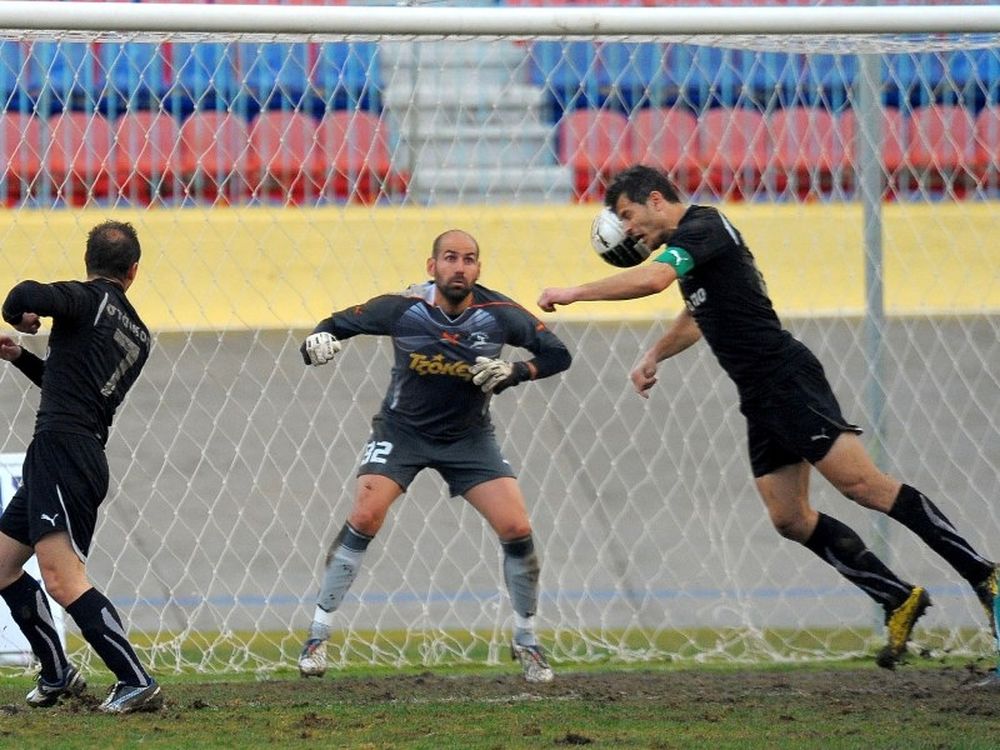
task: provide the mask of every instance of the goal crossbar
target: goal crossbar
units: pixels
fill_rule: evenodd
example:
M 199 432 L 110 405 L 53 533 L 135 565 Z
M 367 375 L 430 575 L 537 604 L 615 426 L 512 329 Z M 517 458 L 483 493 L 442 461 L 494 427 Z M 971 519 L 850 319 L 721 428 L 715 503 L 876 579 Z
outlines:
M 743 34 L 968 34 L 1000 32 L 1000 6 L 783 7 L 548 8 L 409 7 L 205 5 L 192 12 L 191 6 L 157 3 L 32 2 L 18 0 L 0 3 L 0 30 L 126 33 L 218 33 L 323 36 L 353 35 L 463 37 L 495 36 L 626 37 Z

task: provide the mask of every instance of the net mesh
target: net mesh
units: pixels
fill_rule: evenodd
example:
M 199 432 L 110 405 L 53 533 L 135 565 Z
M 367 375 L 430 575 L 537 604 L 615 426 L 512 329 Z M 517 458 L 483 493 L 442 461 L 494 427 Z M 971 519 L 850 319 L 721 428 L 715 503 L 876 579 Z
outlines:
M 350 508 L 357 459 L 387 383 L 392 358 L 384 340 L 350 340 L 334 367 L 305 369 L 297 351 L 304 334 L 331 311 L 422 279 L 431 239 L 451 225 L 469 229 L 483 246 L 484 282 L 532 307 L 540 288 L 596 278 L 609 271 L 588 248 L 588 228 L 610 174 L 635 160 L 664 166 L 693 201 L 720 204 L 753 248 L 785 324 L 822 359 L 847 416 L 880 438 L 871 444 L 885 468 L 933 497 L 978 550 L 997 553 L 1000 458 L 1000 258 L 994 240 L 1000 145 L 1000 59 L 995 37 L 691 37 L 658 40 L 213 37 L 6 32 L 0 47 L 3 278 L 79 278 L 85 231 L 108 215 L 135 223 L 144 246 L 141 276 L 129 296 L 157 334 L 151 360 L 119 414 L 108 448 L 114 482 L 88 563 L 92 580 L 112 597 L 155 669 L 272 670 L 292 664 L 310 617 L 324 553 Z M 704 346 L 662 365 L 661 382 L 647 403 L 632 394 L 626 374 L 681 306 L 671 293 L 639 302 L 572 307 L 549 320 L 576 356 L 570 372 L 507 392 L 493 402 L 503 450 L 518 471 L 542 556 L 541 639 L 557 663 L 611 658 L 770 661 L 857 655 L 873 648 L 882 619 L 867 599 L 802 547 L 777 538 L 752 487 L 734 389 Z M 497 541 L 475 512 L 425 471 L 393 510 L 338 618 L 333 663 L 495 662 L 502 658 L 511 622 Z M 813 504 L 852 525 L 905 578 L 929 587 L 935 602 L 916 637 L 926 647 L 978 656 L 991 651 L 982 611 L 961 579 L 906 532 L 880 523 L 815 480 Z M 865 249 L 858 179 L 861 137 L 881 154 L 884 318 L 873 337 L 865 317 Z M 30 438 L 38 392 L 8 367 L 0 373 L 3 452 L 22 452 Z M 876 55 L 881 117 L 875 133 L 859 123 L 860 53 Z M 73 659 L 94 660 L 76 640 Z M 42 354 L 44 334 L 23 344 Z

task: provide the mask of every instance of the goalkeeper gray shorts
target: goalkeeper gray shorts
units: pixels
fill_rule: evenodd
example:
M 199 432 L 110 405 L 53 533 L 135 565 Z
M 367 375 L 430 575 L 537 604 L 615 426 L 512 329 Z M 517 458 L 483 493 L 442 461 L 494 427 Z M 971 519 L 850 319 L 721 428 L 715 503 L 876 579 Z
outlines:
M 389 477 L 405 490 L 421 470 L 428 468 L 436 470 L 444 479 L 452 496 L 464 495 L 471 488 L 486 481 L 502 477 L 516 477 L 514 470 L 502 455 L 492 429 L 486 429 L 452 440 L 430 438 L 409 427 L 379 415 L 372 420 L 372 433 L 363 450 L 357 476 L 374 474 Z

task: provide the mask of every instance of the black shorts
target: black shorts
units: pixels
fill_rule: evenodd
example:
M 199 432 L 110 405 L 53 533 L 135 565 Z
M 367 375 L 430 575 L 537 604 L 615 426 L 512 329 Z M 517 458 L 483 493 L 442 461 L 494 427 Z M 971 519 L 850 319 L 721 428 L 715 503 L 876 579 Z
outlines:
M 819 361 L 810 354 L 795 372 L 770 386 L 764 393 L 741 403 L 741 410 L 747 420 L 748 449 L 754 477 L 762 477 L 784 466 L 798 463 L 804 460 L 814 464 L 826 456 L 840 432 L 862 433 L 861 428 L 846 421 Z
M 82 561 L 86 561 L 96 525 L 97 510 L 107 493 L 109 485 L 108 465 L 104 448 L 96 438 L 83 435 L 46 431 L 35 435 L 26 452 L 22 475 L 22 483 L 0 517 L 0 531 L 21 543 L 33 548 L 44 535 L 58 531 L 67 531 L 77 555 Z
M 503 458 L 492 429 L 483 430 L 455 440 L 429 438 L 410 427 L 377 415 L 372 422 L 372 433 L 363 451 L 357 476 L 374 474 L 389 477 L 405 490 L 423 468 L 432 468 L 439 472 L 446 482 L 451 496 L 463 495 L 474 486 L 496 478 L 516 476 L 508 462 Z

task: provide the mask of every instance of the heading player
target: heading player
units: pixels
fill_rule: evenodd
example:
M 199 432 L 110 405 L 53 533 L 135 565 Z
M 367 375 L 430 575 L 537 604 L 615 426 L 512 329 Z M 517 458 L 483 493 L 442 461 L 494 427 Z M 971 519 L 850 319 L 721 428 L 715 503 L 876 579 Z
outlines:
M 462 496 L 485 518 L 499 538 L 503 554 L 503 573 L 516 617 L 510 652 L 529 682 L 547 682 L 554 677 L 534 631 L 540 567 L 525 502 L 512 469 L 500 452 L 489 410 L 491 397 L 523 382 L 551 376 L 568 368 L 572 358 L 565 345 L 534 316 L 505 296 L 478 284 L 481 268 L 478 243 L 468 232 L 452 229 L 435 238 L 426 269 L 433 280 L 411 286 L 405 293 L 383 295 L 336 313 L 319 323 L 301 347 L 306 365 L 324 365 L 341 349 L 341 341 L 360 334 L 392 336 L 395 359 L 389 386 L 361 459 L 353 507 L 329 550 L 312 625 L 298 661 L 301 676 L 322 676 L 327 666 L 325 647 L 336 611 L 357 575 L 366 549 L 383 524 L 390 507 L 423 468 L 434 468 L 445 480 L 452 496 Z M 524 348 L 534 356 L 530 360 L 511 362 L 500 358 L 504 344 Z
M 704 337 L 723 369 L 736 384 L 746 425 L 752 475 L 777 532 L 807 547 L 884 608 L 889 640 L 876 657 L 878 665 L 892 669 L 903 655 L 915 623 L 931 602 L 924 588 L 906 583 L 889 570 L 847 525 L 809 506 L 810 464 L 850 500 L 886 514 L 907 527 L 947 561 L 971 585 L 987 613 L 995 634 L 994 603 L 998 593 L 996 564 L 978 554 L 934 504 L 921 492 L 878 470 L 858 436 L 862 430 L 845 420 L 820 363 L 808 348 L 783 329 L 752 256 L 740 232 L 716 208 L 683 204 L 666 174 L 645 166 L 634 166 L 615 176 L 604 199 L 620 220 L 627 235 L 651 250 L 667 245 L 653 261 L 606 278 L 573 287 L 544 289 L 537 303 L 545 312 L 580 301 L 633 299 L 659 293 L 678 280 L 685 307 L 664 334 L 641 358 L 630 376 L 635 389 L 644 399 L 657 381 L 657 364 L 679 353 Z

